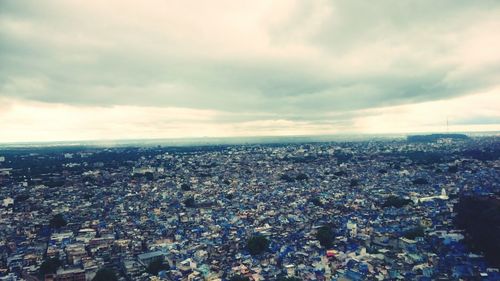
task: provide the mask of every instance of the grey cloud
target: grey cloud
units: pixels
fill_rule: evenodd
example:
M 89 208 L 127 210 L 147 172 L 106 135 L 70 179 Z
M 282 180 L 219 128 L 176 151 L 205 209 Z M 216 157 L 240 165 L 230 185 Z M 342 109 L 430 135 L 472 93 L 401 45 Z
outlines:
M 0 95 L 47 102 L 104 106 L 129 104 L 213 109 L 230 113 L 235 120 L 258 120 L 268 115 L 276 119 L 301 120 L 320 122 L 332 112 L 345 113 L 362 109 L 443 99 L 469 94 L 499 85 L 499 62 L 466 71 L 457 77 L 452 76 L 462 67 L 451 63 L 435 63 L 431 61 L 421 61 L 419 56 L 406 60 L 395 55 L 386 59 L 394 61 L 394 67 L 377 71 L 362 69 L 332 69 L 328 62 L 317 64 L 313 61 L 249 56 L 223 58 L 200 54 L 190 57 L 189 52 L 181 52 L 175 41 L 164 40 L 165 47 L 155 45 L 157 38 L 142 42 L 145 37 L 133 30 L 109 30 L 105 23 L 77 22 L 83 18 L 77 11 L 65 13 L 49 0 L 46 6 L 27 1 L 2 1 L 0 16 L 4 25 L 0 25 Z M 364 1 L 336 1 L 330 6 L 331 16 L 324 19 L 320 27 L 304 38 L 304 43 L 325 52 L 327 57 L 340 58 L 354 49 L 364 47 L 374 41 L 387 40 L 406 45 L 418 52 L 420 48 L 428 48 L 431 56 L 447 55 L 440 48 L 440 41 L 419 42 L 411 38 L 414 32 L 423 38 L 434 40 L 439 32 L 461 32 L 455 29 L 473 24 L 471 17 L 479 15 L 490 16 L 499 9 L 498 1 L 483 1 L 479 3 L 448 1 L 392 1 L 368 3 Z M 318 8 L 304 0 L 286 24 L 270 29 L 271 42 L 278 45 L 287 43 L 290 34 L 306 23 L 308 17 L 314 17 Z M 45 33 L 27 37 L 9 30 L 5 25 L 12 21 L 24 22 Z M 106 45 L 106 32 L 116 43 L 131 42 L 124 45 Z M 430 36 L 422 35 L 419 28 L 437 33 Z M 72 44 L 71 39 L 82 40 L 81 44 Z M 337 116 L 338 123 L 345 121 Z M 99 35 L 93 38 L 94 31 Z

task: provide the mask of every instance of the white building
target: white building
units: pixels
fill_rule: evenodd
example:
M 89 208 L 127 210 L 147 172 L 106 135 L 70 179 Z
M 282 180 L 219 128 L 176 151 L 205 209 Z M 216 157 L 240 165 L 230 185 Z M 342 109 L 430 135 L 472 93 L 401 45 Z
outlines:
M 351 238 L 352 237 L 358 236 L 357 235 L 357 224 L 355 222 L 351 222 L 350 219 L 347 223 L 347 229 L 349 230 Z
M 446 200 L 450 198 L 448 196 L 445 189 L 443 187 L 440 195 L 434 196 L 425 197 L 419 198 L 415 201 L 418 203 L 419 202 L 423 202 L 432 201 L 436 199 L 441 200 Z
M 13 205 L 14 203 L 14 199 L 9 197 L 8 197 L 4 199 L 3 200 L 3 206 L 6 207 L 10 205 Z

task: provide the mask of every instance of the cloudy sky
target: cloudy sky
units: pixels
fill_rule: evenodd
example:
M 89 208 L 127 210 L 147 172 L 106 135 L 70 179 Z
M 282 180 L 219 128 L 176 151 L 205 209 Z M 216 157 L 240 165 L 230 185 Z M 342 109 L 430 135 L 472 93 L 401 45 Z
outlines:
M 129 1 L 122 0 L 92 1 L 86 0 L 36 1 L 0 0 L 0 142 L 29 141 L 244 136 L 424 132 L 446 130 L 447 117 L 452 131 L 488 131 L 500 129 L 500 1 L 424 1 L 372 1 L 270 0 L 176 1 L 163 0 Z

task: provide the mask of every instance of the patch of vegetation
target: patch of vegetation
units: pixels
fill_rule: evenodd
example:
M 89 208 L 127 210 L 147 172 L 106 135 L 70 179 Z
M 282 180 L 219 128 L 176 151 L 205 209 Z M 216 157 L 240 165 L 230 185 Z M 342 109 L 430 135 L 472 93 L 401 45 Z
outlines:
M 391 196 L 388 196 L 382 205 L 382 207 L 391 207 L 400 208 L 410 203 L 412 201 L 409 199 L 405 199 L 398 196 L 393 195 L 389 195 Z
M 473 149 L 467 150 L 463 152 L 463 156 L 483 161 L 487 161 L 496 160 L 500 159 L 500 148 L 498 144 L 495 146 L 486 148 L 478 149 Z
M 165 270 L 169 270 L 170 268 L 170 266 L 162 261 L 163 260 L 155 260 L 148 265 L 147 270 L 148 273 L 155 276 L 158 275 L 159 272 Z
M 315 206 L 322 207 L 323 205 L 323 204 L 319 198 L 318 197 L 314 197 L 310 199 L 310 202 L 314 204 Z
M 117 281 L 118 279 L 116 274 L 114 270 L 107 268 L 103 268 L 98 270 L 95 276 L 92 280 L 93 281 Z
M 261 254 L 267 251 L 269 247 L 270 242 L 267 238 L 263 236 L 258 234 L 259 235 L 252 236 L 247 242 L 247 248 L 250 253 L 250 254 L 255 255 Z
M 316 235 L 316 239 L 318 239 L 320 243 L 323 247 L 330 247 L 332 244 L 334 240 L 334 234 L 330 226 L 323 226 L 319 228 L 318 227 Z
M 286 182 L 294 182 L 295 179 L 290 176 L 287 174 L 283 174 L 280 178 L 280 180 L 282 180 Z
M 353 156 L 353 154 L 345 152 L 339 151 L 335 151 L 333 156 L 334 156 L 339 164 L 348 162 Z
M 413 228 L 406 231 L 403 235 L 405 238 L 413 240 L 418 237 L 423 237 L 424 235 L 424 228 L 420 226 Z
M 417 178 L 412 181 L 413 183 L 413 184 L 417 185 L 421 185 L 428 184 L 429 183 L 427 179 L 423 178 Z
M 240 275 L 236 275 L 232 277 L 228 280 L 231 281 L 250 281 L 250 279 L 248 277 Z
M 350 187 L 355 187 L 359 185 L 359 180 L 357 179 L 351 179 L 350 182 Z
M 296 176 L 296 180 L 299 181 L 308 180 L 309 177 L 305 174 L 303 173 L 301 173 Z
M 40 274 L 42 277 L 47 274 L 52 274 L 56 273 L 57 269 L 62 265 L 60 260 L 57 258 L 51 258 L 46 260 L 41 264 L 41 265 L 39 269 Z
M 455 206 L 455 210 L 457 214 L 454 220 L 455 225 L 460 229 L 465 230 L 465 241 L 473 251 L 483 252 L 487 261 L 491 263 L 494 267 L 500 267 L 500 245 L 499 241 L 500 233 L 500 200 L 496 198 L 482 197 L 462 197 Z
M 192 208 L 196 207 L 196 203 L 194 198 L 191 196 L 189 197 L 188 198 L 184 200 L 184 205 L 189 208 Z
M 430 134 L 426 135 L 412 135 L 407 137 L 407 141 L 410 142 L 435 142 L 442 138 L 457 140 L 465 140 L 469 138 L 467 135 L 461 134 Z
M 276 280 L 279 281 L 301 281 L 303 280 L 297 277 L 280 277 Z
M 337 171 L 333 174 L 338 177 L 347 176 L 347 172 L 346 172 L 342 170 L 341 171 Z
M 458 171 L 458 166 L 454 165 L 453 166 L 449 166 L 448 168 L 448 172 L 451 173 L 457 173 Z
M 23 202 L 29 199 L 29 194 L 23 193 L 25 194 L 21 194 L 17 195 L 14 199 L 14 202 L 18 203 L 19 202 Z
M 184 183 L 181 185 L 181 189 L 184 191 L 188 191 L 192 189 L 191 188 L 188 184 Z
M 65 219 L 62 214 L 55 214 L 51 219 L 49 223 L 52 228 L 60 229 L 61 228 L 67 225 L 67 221 Z

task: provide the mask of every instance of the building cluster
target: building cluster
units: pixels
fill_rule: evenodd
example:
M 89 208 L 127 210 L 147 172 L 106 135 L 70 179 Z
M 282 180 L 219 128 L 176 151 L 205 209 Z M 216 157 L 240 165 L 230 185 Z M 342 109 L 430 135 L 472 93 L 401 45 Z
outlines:
M 120 280 L 229 280 L 234 276 L 245 276 L 254 281 L 275 280 L 283 276 L 294 276 L 302 280 L 499 280 L 500 274 L 480 253 L 472 252 L 464 241 L 464 233 L 453 226 L 454 206 L 463 194 L 498 196 L 500 188 L 499 159 L 477 159 L 464 152 L 498 145 L 498 137 L 434 143 L 411 143 L 400 140 L 381 140 L 364 142 L 211 146 L 187 148 L 150 147 L 140 148 L 118 147 L 111 148 L 73 147 L 0 150 L 0 280 L 92 280 L 99 269 L 106 268 L 113 270 Z M 259 254 L 250 254 L 246 241 L 260 234 L 269 240 L 268 250 Z M 316 233 L 324 226 L 332 232 L 331 243 L 321 244 Z M 46 269 L 48 263 L 58 264 L 51 270 Z M 151 270 L 153 264 L 160 265 L 160 270 Z M 399 201 L 393 205 L 388 198 Z

